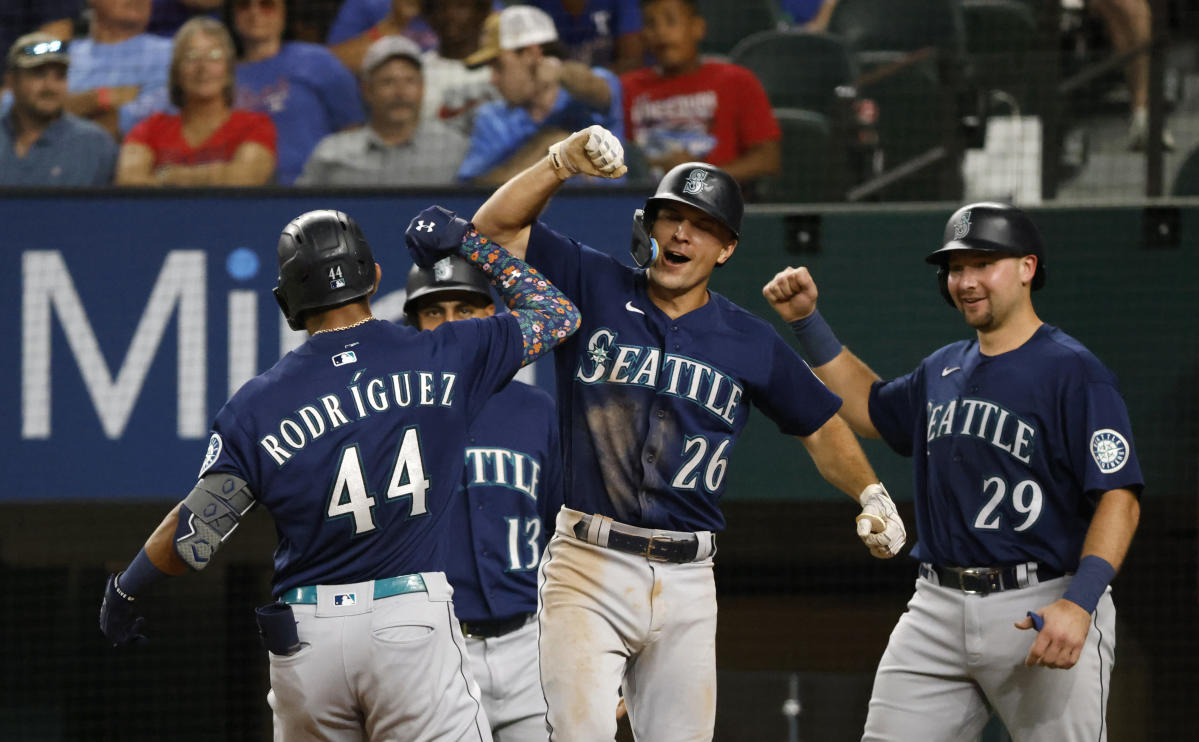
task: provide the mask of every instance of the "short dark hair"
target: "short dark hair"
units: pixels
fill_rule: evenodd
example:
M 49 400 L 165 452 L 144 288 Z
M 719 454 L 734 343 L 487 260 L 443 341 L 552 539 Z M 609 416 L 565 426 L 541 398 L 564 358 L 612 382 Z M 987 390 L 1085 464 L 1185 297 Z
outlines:
M 696 16 L 702 15 L 698 0 L 678 0 L 684 5 Z M 639 6 L 643 8 L 662 0 L 639 0 Z

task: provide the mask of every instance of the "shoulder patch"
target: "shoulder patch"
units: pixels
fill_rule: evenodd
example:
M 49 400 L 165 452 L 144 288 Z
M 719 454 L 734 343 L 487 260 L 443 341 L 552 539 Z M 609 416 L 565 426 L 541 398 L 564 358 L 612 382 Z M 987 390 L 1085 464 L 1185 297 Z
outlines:
M 1128 458 L 1128 445 L 1126 439 L 1117 431 L 1110 429 L 1102 429 L 1094 432 L 1090 441 L 1091 454 L 1097 465 L 1103 473 L 1108 474 L 1118 471 L 1124 466 Z
M 218 459 L 223 449 L 223 441 L 219 433 L 214 432 L 210 438 L 207 452 L 200 470 L 197 476 L 202 477 L 205 473 Z

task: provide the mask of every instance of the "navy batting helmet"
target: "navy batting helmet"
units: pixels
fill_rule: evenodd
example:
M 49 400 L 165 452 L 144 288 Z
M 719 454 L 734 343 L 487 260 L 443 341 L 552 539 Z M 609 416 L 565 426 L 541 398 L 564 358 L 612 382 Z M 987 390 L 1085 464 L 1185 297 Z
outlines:
M 332 210 L 317 210 L 304 213 L 289 222 L 280 236 L 277 248 L 279 272 L 274 294 L 292 330 L 304 330 L 303 314 L 311 310 L 335 307 L 370 295 L 375 283 L 375 263 L 370 247 L 357 223 L 345 213 Z
M 692 206 L 711 216 L 732 232 L 734 239 L 739 238 L 744 207 L 740 185 L 728 174 L 716 166 L 702 162 L 690 162 L 676 166 L 663 176 L 654 195 L 646 201 L 644 209 L 635 211 L 631 252 L 636 263 L 642 267 L 649 265 L 656 257 L 656 246 L 648 235 L 659 208 L 666 203 L 679 203 Z
M 416 300 L 437 293 L 453 291 L 477 294 L 488 302 L 493 302 L 489 279 L 482 271 L 459 255 L 451 255 L 436 262 L 431 269 L 422 269 L 414 264 L 408 276 L 405 302 L 402 310 L 408 316 L 410 323 L 415 324 Z
M 1036 255 L 1037 265 L 1031 284 L 1032 290 L 1038 290 L 1045 284 L 1046 272 L 1044 247 L 1039 232 L 1026 213 L 1017 207 L 1000 203 L 983 202 L 963 206 L 950 217 L 944 231 L 942 247 L 925 257 L 926 262 L 939 266 L 938 281 L 942 296 L 953 307 L 953 302 L 948 290 L 948 258 L 953 252 L 965 250 L 999 252 L 1014 256 Z

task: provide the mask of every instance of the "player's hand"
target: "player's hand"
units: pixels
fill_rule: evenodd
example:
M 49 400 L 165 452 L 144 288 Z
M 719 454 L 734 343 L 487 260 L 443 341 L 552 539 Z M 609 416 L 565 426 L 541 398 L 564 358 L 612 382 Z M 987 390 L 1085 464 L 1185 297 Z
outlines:
M 872 555 L 878 558 L 890 558 L 899 553 L 906 541 L 906 530 L 894 504 L 882 483 L 868 485 L 858 497 L 863 510 L 857 517 L 857 533 L 870 550 Z
M 1073 601 L 1059 599 L 1054 602 L 1035 611 L 1042 618 L 1042 626 L 1025 660 L 1025 665 L 1029 667 L 1040 666 L 1058 669 L 1069 669 L 1076 664 L 1083 649 L 1091 623 L 1091 615 Z M 1026 630 L 1035 627 L 1033 618 L 1027 616 L 1014 624 L 1017 629 Z
M 139 615 L 134 607 L 134 598 L 121 591 L 117 584 L 117 574 L 109 574 L 100 610 L 99 621 L 101 632 L 117 647 L 145 641 L 145 637 L 141 632 L 145 619 Z
M 628 171 L 623 161 L 624 154 L 622 146 L 618 138 L 606 129 L 598 125 L 593 125 L 574 133 L 550 146 L 549 151 L 550 163 L 559 179 L 564 181 L 574 175 L 583 174 L 612 179 L 621 177 Z
M 806 267 L 788 267 L 776 274 L 762 289 L 763 295 L 784 321 L 791 322 L 809 316 L 815 310 L 818 293 L 816 285 Z
M 472 227 L 471 223 L 455 215 L 455 213 L 439 206 L 430 206 L 412 219 L 405 233 L 405 243 L 414 262 L 423 269 L 429 269 L 439 260 L 457 252 L 461 246 L 465 235 Z

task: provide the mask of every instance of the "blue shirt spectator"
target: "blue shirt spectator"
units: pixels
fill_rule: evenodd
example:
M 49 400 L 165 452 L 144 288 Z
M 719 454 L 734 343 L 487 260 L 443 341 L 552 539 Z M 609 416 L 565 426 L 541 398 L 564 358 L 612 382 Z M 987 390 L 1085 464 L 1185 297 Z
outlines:
M 559 39 L 567 49 L 569 58 L 591 66 L 606 66 L 620 73 L 643 65 L 643 48 L 640 36 L 642 24 L 638 0 L 541 0 L 531 0 L 528 4 L 538 7 L 550 15 L 558 31 Z M 577 5 L 582 9 L 576 16 L 567 5 Z
M 301 42 L 283 43 L 278 54 L 260 61 L 239 63 L 236 72 L 236 107 L 268 113 L 274 121 L 278 133 L 276 181 L 282 185 L 291 185 L 302 171 L 305 163 L 322 137 L 364 122 L 365 115 L 357 83 L 353 75 L 323 46 Z
M 493 82 L 503 100 L 482 105 L 473 123 L 470 149 L 458 173 L 459 179 L 499 184 L 542 157 L 548 145 L 573 131 L 598 123 L 623 138 L 622 94 L 619 80 L 613 72 L 602 67 L 591 68 L 574 61 L 563 61 L 554 54 L 560 47 L 552 20 L 543 10 L 529 6 L 513 6 L 487 19 L 478 51 L 464 61 L 471 67 L 491 65 Z
M 171 58 L 172 40 L 144 33 L 116 43 L 99 43 L 89 38 L 73 42 L 71 46 L 72 63 L 68 76 L 68 89 L 73 93 L 132 86 L 139 88 L 135 98 L 118 106 L 117 131 L 124 133 L 150 114 L 168 107 L 167 79 Z M 106 107 L 102 100 L 101 107 Z
M 114 139 L 98 126 L 64 112 L 63 105 L 67 95 L 67 70 L 70 62 L 66 44 L 47 34 L 33 33 L 17 38 L 6 57 L 7 76 L 12 88 L 12 107 L 0 119 L 0 186 L 100 186 L 112 182 L 117 150 Z
M 286 22 L 284 0 L 237 0 L 233 5 L 233 27 L 243 49 L 242 60 L 236 71 L 236 108 L 270 114 L 278 132 L 276 181 L 282 185 L 291 185 L 302 171 L 305 163 L 320 140 L 331 133 L 362 123 L 365 117 L 357 81 L 348 69 L 325 47 L 307 42 L 283 41 Z
M 345 0 L 340 7 L 329 29 L 326 44 L 331 46 L 346 41 L 366 32 L 388 16 L 393 7 L 393 0 Z M 422 50 L 436 49 L 438 45 L 438 37 L 425 19 L 419 15 L 408 21 L 401 34 L 417 43 Z

